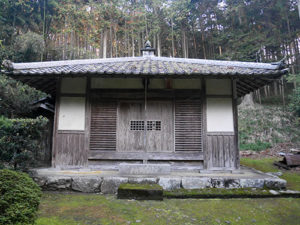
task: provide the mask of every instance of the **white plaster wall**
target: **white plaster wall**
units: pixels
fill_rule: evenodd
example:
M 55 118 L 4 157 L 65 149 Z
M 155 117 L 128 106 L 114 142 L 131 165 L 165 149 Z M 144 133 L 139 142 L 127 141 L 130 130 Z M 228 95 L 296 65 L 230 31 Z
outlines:
M 60 100 L 59 111 L 58 126 L 58 130 L 84 130 L 85 128 L 85 97 L 61 97 Z
M 91 81 L 91 88 L 94 89 L 111 89 L 109 88 L 118 89 L 144 89 L 142 79 L 130 78 L 92 78 Z
M 173 79 L 172 85 L 173 87 L 173 89 L 201 89 L 201 79 Z
M 62 78 L 61 83 L 61 93 L 74 94 L 85 94 L 86 88 L 86 78 Z
M 231 95 L 232 93 L 231 80 L 229 79 L 207 79 L 206 82 L 206 94 L 209 95 Z
M 234 122 L 233 118 L 232 99 L 230 98 L 207 98 L 207 132 L 234 132 Z

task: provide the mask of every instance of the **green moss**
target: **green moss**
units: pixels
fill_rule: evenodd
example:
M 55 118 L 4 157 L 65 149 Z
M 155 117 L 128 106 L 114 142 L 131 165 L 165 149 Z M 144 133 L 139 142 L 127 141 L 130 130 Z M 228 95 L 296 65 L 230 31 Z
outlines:
M 39 212 L 39 217 L 37 221 L 37 225 L 58 225 L 89 224 L 94 225 L 99 224 L 106 225 L 111 224 L 122 225 L 126 224 L 161 225 L 169 224 L 176 225 L 190 224 L 194 225 L 205 224 L 225 224 L 227 220 L 232 224 L 282 225 L 280 224 L 290 225 L 295 224 L 295 221 L 300 221 L 300 199 L 216 199 L 211 200 L 191 199 L 166 199 L 163 201 L 144 201 L 118 200 L 115 196 L 91 194 L 65 194 L 45 193 L 42 199 Z
M 242 165 L 254 168 L 263 172 L 276 172 L 280 171 L 284 174 L 280 177 L 288 182 L 287 183 L 287 188 L 290 189 L 300 191 L 300 173 L 298 172 L 293 172 L 285 170 L 281 170 L 277 167 L 272 164 L 275 163 L 273 162 L 281 160 L 278 158 L 269 158 L 257 159 L 245 158 L 241 158 L 241 165 Z
M 138 190 L 163 190 L 163 189 L 160 185 L 156 184 L 136 184 L 124 183 L 119 186 L 119 189 L 123 189 Z
M 271 194 L 266 190 L 261 190 L 259 189 L 253 190 L 249 188 L 241 189 L 232 189 L 212 188 L 206 188 L 204 189 L 196 189 L 190 190 L 182 189 L 171 191 L 165 191 L 164 193 L 164 197 L 169 198 L 207 198 L 218 197 L 222 198 L 239 197 L 244 197 L 242 196 L 249 197 L 253 196 L 256 197 L 261 197 L 268 196 Z

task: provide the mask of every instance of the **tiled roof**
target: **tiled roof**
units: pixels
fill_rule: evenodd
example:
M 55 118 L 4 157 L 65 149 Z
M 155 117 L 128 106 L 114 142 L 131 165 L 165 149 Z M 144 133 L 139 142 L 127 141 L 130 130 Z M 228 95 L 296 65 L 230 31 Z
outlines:
M 221 75 L 234 76 L 238 75 L 253 76 L 266 76 L 281 75 L 287 72 L 287 70 L 283 68 L 281 63 L 271 64 L 273 63 L 254 63 L 248 62 L 226 61 L 212 60 L 192 59 L 157 57 L 129 57 L 127 58 L 93 59 L 85 60 L 52 61 L 48 62 L 22 63 L 12 63 L 9 70 L 5 71 L 9 74 L 14 76 L 17 75 L 69 75 L 83 74 L 106 75 L 140 75 L 144 76 L 149 75 L 160 75 L 164 76 L 175 75 Z

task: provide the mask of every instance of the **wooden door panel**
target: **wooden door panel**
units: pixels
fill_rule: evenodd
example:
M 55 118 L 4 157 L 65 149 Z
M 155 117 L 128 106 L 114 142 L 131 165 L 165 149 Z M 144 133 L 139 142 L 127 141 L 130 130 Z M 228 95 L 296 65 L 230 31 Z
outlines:
M 147 127 L 147 133 L 146 146 L 147 152 L 174 152 L 174 132 L 173 123 L 174 125 L 173 118 L 173 102 L 169 101 L 150 101 L 147 105 L 146 115 Z
M 119 102 L 118 106 L 118 110 L 117 143 L 117 151 L 122 152 L 130 152 L 128 151 L 137 152 L 145 151 L 144 144 L 145 140 L 144 139 L 144 122 L 145 118 L 144 113 L 144 104 L 141 102 L 127 102 Z
M 202 115 L 201 104 L 200 100 L 177 100 L 175 103 L 175 151 L 179 152 L 180 151 L 202 151 Z
M 101 101 L 94 98 L 92 102 L 91 113 L 91 118 L 90 141 L 90 150 L 114 151 L 116 150 L 116 131 L 117 123 L 116 125 L 117 119 L 117 103 L 114 101 Z

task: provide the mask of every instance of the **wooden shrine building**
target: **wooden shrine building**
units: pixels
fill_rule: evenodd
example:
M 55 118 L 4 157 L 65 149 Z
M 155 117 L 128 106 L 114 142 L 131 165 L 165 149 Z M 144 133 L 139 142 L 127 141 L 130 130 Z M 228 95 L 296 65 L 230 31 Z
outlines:
M 278 79 L 287 72 L 282 63 L 258 63 L 193 59 L 158 57 L 154 56 L 154 50 L 149 47 L 143 50 L 143 56 L 139 57 L 79 60 L 24 63 L 5 63 L 6 67 L 5 73 L 9 76 L 47 93 L 56 98 L 53 138 L 52 161 L 53 167 L 80 166 L 91 166 L 123 162 L 146 163 L 157 163 L 161 162 L 174 164 L 187 163 L 193 163 L 204 169 L 239 169 L 239 163 L 237 102 L 239 98 Z

